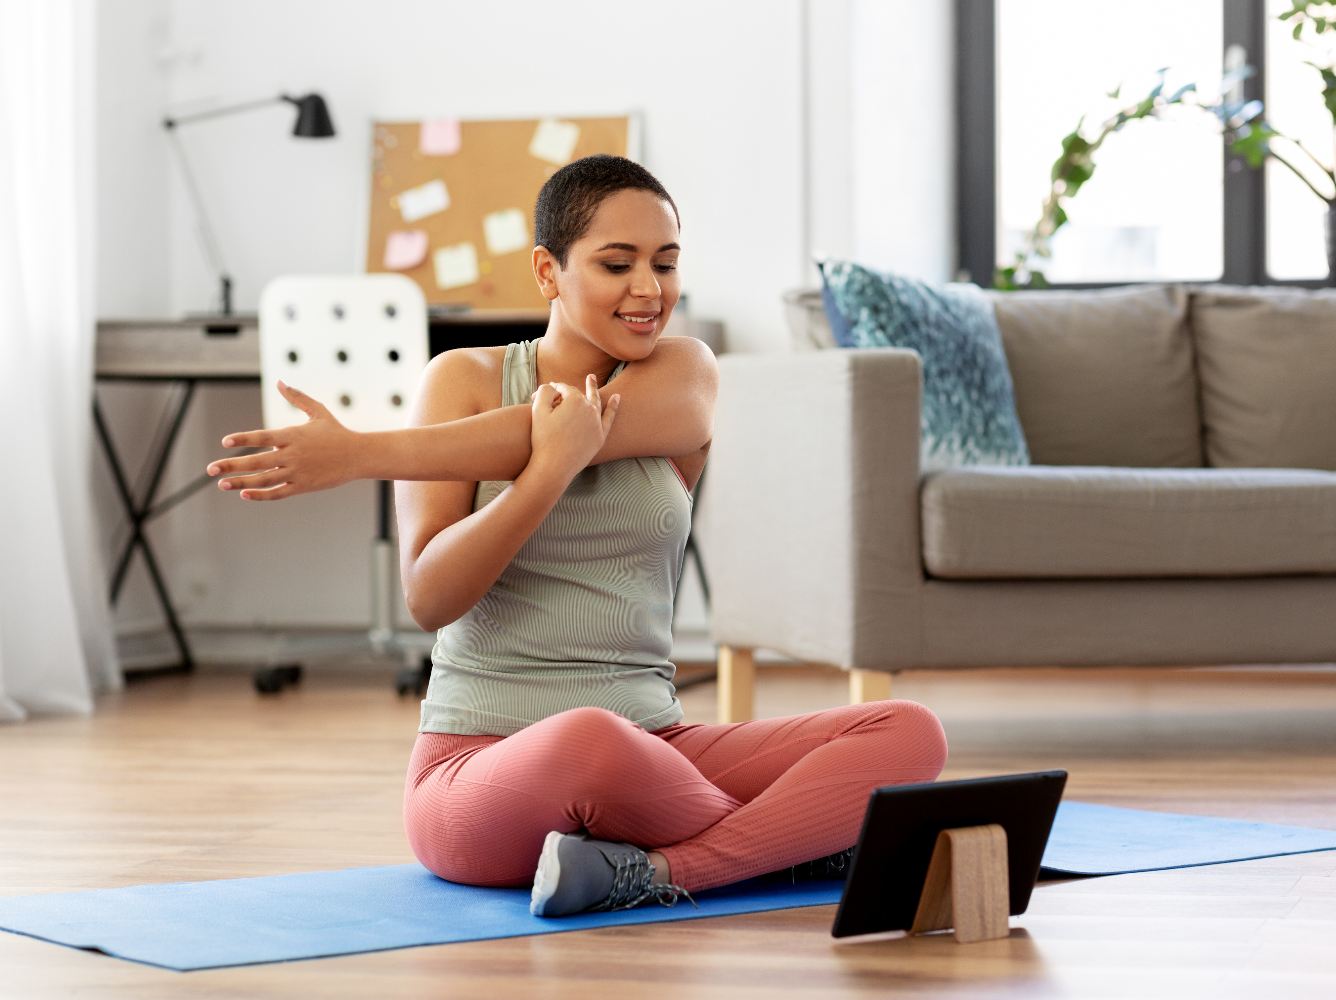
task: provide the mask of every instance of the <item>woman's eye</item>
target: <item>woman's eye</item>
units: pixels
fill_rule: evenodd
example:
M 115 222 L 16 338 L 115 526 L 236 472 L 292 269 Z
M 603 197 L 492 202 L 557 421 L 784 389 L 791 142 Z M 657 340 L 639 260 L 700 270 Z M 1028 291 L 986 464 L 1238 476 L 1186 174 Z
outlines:
M 620 274 L 625 272 L 630 269 L 630 265 L 624 264 L 615 264 L 605 262 L 602 266 L 611 273 Z M 654 265 L 655 270 L 661 273 L 668 273 L 677 269 L 676 263 L 670 264 L 658 264 Z

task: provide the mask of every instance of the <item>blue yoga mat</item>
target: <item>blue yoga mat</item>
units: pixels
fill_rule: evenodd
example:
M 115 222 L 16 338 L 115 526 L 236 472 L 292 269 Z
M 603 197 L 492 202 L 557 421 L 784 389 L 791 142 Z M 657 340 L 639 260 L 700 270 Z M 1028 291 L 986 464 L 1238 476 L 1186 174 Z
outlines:
M 1110 875 L 1195 866 L 1336 849 L 1336 831 L 1230 819 L 1148 811 L 1077 802 L 1062 802 L 1041 862 L 1044 872 L 1055 875 Z
M 469 887 L 441 880 L 415 864 L 251 878 L 147 885 L 0 899 L 0 929 L 180 971 L 338 955 L 394 948 L 726 915 L 836 903 L 844 885 L 833 880 L 792 884 L 756 879 L 695 894 L 699 910 L 683 898 L 671 907 L 649 904 L 629 910 L 551 918 L 534 917 L 528 913 L 529 890 Z M 1051 874 L 1114 874 L 1336 849 L 1336 832 L 1067 802 L 1060 806 L 1042 866 Z

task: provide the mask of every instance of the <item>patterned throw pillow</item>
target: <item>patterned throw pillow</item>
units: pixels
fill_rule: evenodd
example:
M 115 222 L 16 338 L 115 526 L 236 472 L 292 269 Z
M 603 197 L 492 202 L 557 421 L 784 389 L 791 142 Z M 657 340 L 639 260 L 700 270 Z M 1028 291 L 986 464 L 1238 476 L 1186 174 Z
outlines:
M 823 278 L 823 300 L 836 340 L 841 346 L 856 348 L 891 347 L 914 349 L 922 358 L 923 376 L 921 467 L 923 471 L 966 465 L 1029 465 L 1028 451 L 1016 409 L 1012 380 L 991 304 L 976 287 L 964 285 L 943 287 L 896 275 L 877 272 L 850 261 L 829 259 L 818 262 Z

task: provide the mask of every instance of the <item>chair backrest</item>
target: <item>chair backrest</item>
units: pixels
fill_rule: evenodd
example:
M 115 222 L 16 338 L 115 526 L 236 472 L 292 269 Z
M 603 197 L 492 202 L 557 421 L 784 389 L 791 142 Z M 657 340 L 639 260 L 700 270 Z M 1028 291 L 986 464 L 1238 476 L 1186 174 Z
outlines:
M 303 422 L 303 414 L 280 396 L 276 384 L 279 379 L 324 403 L 343 424 L 358 431 L 388 430 L 405 426 L 411 396 L 430 355 L 426 306 L 420 287 L 402 274 L 359 274 L 351 275 L 298 275 L 275 278 L 263 289 L 258 310 L 264 426 L 271 428 Z

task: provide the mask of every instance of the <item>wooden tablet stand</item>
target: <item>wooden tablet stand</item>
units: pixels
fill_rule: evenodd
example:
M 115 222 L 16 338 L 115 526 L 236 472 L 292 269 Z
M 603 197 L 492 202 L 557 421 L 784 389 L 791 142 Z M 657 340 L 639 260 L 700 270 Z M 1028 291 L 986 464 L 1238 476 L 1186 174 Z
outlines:
M 967 943 L 1008 937 L 1009 931 L 1009 889 L 1007 839 L 1005 829 L 997 823 L 983 826 L 950 829 L 939 831 L 910 935 L 952 928 L 957 943 Z

